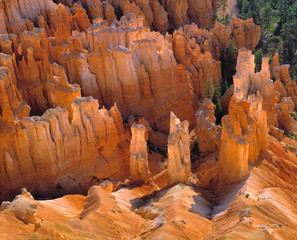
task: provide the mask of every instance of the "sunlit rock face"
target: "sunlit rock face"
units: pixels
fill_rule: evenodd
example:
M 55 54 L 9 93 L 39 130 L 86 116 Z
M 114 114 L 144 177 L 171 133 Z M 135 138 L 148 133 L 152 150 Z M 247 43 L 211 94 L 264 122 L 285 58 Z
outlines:
M 148 153 L 146 135 L 146 128 L 144 125 L 140 124 L 133 124 L 131 128 L 131 133 L 132 135 L 130 145 L 130 174 L 132 182 L 144 182 L 148 180 L 150 175 L 148 163 Z
M 178 183 L 186 183 L 190 175 L 191 171 L 190 148 L 190 138 L 188 130 L 188 126 L 189 126 L 187 121 L 182 122 L 177 118 L 173 112 L 171 112 L 170 117 L 170 133 L 168 139 L 168 185 L 171 186 Z
M 72 192 L 85 192 L 90 185 L 109 177 L 122 180 L 129 177 L 129 141 L 131 137 L 130 129 L 125 124 L 132 115 L 137 119 L 145 118 L 154 130 L 155 137 L 151 142 L 166 148 L 167 136 L 170 131 L 170 112 L 173 111 L 182 121 L 188 120 L 190 130 L 195 127 L 196 119 L 195 115 L 204 97 L 203 91 L 206 79 L 210 79 L 213 84 L 221 80 L 220 52 L 229 40 L 235 38 L 235 32 L 242 32 L 245 28 L 236 29 L 216 23 L 213 30 L 205 30 L 212 27 L 217 1 L 149 1 L 145 0 L 125 1 L 105 1 L 93 0 L 89 1 L 15 0 L 11 1 L 5 0 L 0 3 L 0 136 L 0 165 L 3 178 L 0 185 L 7 198 L 14 197 L 20 187 L 26 187 L 34 194 L 46 194 L 54 196 Z M 249 31 L 244 34 L 251 38 L 255 31 Z M 136 149 L 142 153 L 145 149 Z M 173 34 L 166 33 L 169 29 Z
M 21 120 L 17 120 L 8 126 L 3 123 L 2 127 L 6 127 L 5 131 L 1 132 L 1 136 L 0 140 L 1 144 L 0 150 L 1 154 L 1 191 L 8 197 L 13 190 L 25 186 L 33 192 L 52 195 L 59 194 L 57 187 L 61 192 L 82 191 L 86 190 L 92 178 L 103 178 L 114 175 L 115 176 L 123 169 L 127 169 L 129 153 L 128 144 L 125 139 L 124 129 L 121 116 L 116 106 L 112 107 L 109 111 L 104 108 L 99 109 L 98 101 L 88 96 L 88 98 L 78 98 L 73 101 L 71 105 L 71 116 L 67 109 L 56 108 L 47 110 L 41 117 L 25 117 Z
M 254 74 L 254 57 L 249 50 L 241 49 L 239 52 L 237 63 L 237 73 L 233 76 L 234 86 L 234 94 L 229 105 L 229 114 L 222 119 L 222 126 L 223 124 L 220 152 L 220 160 L 222 167 L 224 176 L 227 182 L 237 182 L 244 178 L 248 173 L 248 164 L 255 164 L 260 152 L 267 150 L 267 141 L 268 133 L 266 112 L 263 108 L 263 90 L 262 85 L 257 85 L 260 83 L 258 79 L 259 75 L 263 73 Z M 265 67 L 262 71 L 266 71 Z
M 244 21 L 234 17 L 228 25 L 212 22 L 217 8 L 218 0 L 0 0 L 0 200 L 4 200 L 0 207 L 0 235 L 4 240 L 27 239 L 179 239 L 297 239 L 296 184 L 297 154 L 297 142 L 291 138 L 297 126 L 290 114 L 297 105 L 297 86 L 290 78 L 288 65 L 280 66 L 277 54 L 268 67 L 269 60 L 264 57 L 261 72 L 254 73 L 254 59 L 251 53 L 260 39 L 261 31 L 250 18 Z M 210 80 L 212 86 L 221 82 L 227 60 L 221 65 L 220 59 L 232 42 L 239 49 L 243 47 L 249 50 L 240 50 L 234 84 L 221 100 L 224 109 L 230 113 L 222 119 L 223 127 L 215 124 L 215 105 L 204 94 L 206 81 Z
M 222 131 L 222 144 L 220 150 L 220 159 L 227 182 L 234 182 L 239 181 L 248 174 L 248 164 L 255 164 L 260 152 L 266 151 L 268 130 L 270 128 L 270 133 L 278 139 L 282 140 L 284 131 L 292 131 L 292 119 L 290 115 L 293 111 L 295 107 L 296 93 L 296 83 L 291 80 L 288 71 L 288 65 L 280 66 L 278 60 L 278 55 L 275 55 L 269 67 L 269 58 L 263 58 L 261 71 L 255 73 L 254 57 L 249 50 L 244 49 L 240 49 L 237 61 L 236 73 L 233 78 L 234 86 L 234 93 L 229 104 L 229 115 L 224 117 L 222 121 L 223 128 Z M 274 81 L 270 80 L 273 75 Z
M 10 69 L 5 67 L 0 67 L 0 113 L 0 119 L 4 121 L 11 122 L 9 123 L 13 122 L 14 116 L 21 118 L 24 117 L 28 116 L 30 111 L 30 107 L 23 101 L 22 96 L 15 86 Z

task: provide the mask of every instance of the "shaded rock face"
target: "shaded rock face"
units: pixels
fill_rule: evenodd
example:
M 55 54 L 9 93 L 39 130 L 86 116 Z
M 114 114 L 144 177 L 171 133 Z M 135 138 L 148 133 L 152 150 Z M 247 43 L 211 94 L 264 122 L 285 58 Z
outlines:
M 170 117 L 170 133 L 168 139 L 168 185 L 170 186 L 174 185 L 178 183 L 186 183 L 190 175 L 191 171 L 190 148 L 190 138 L 188 130 L 188 126 L 189 126 L 187 121 L 182 122 L 177 118 L 173 112 L 171 112 Z
M 245 49 L 240 49 L 237 64 L 237 72 L 233 79 L 234 83 L 234 94 L 229 105 L 229 114 L 222 119 L 222 126 L 223 124 L 220 152 L 220 160 L 224 176 L 227 182 L 237 182 L 244 178 L 248 173 L 248 164 L 255 164 L 260 152 L 267 150 L 267 141 L 268 131 L 266 113 L 263 109 L 262 101 L 263 102 L 262 90 L 258 85 L 257 87 L 258 81 L 257 74 L 254 74 L 254 56 L 250 53 L 252 52 Z M 256 91 L 256 94 L 251 92 Z
M 233 37 L 233 39 L 238 49 L 244 47 L 248 49 L 253 50 L 257 45 L 260 39 L 261 35 L 261 30 L 260 26 L 255 25 L 253 21 L 253 19 L 248 19 L 244 21 L 235 17 L 233 17 L 230 22 L 231 29 Z
M 174 30 L 172 42 L 174 55 L 178 63 L 182 63 L 191 74 L 191 80 L 196 96 L 200 99 L 204 98 L 205 81 L 210 80 L 214 86 L 217 81 L 221 82 L 222 78 L 221 73 L 221 62 L 219 61 L 223 48 L 226 47 L 228 42 L 231 41 L 240 49 L 243 45 L 252 51 L 260 39 L 260 35 L 261 29 L 250 20 L 243 21 L 240 19 L 234 18 L 232 22 L 227 26 L 218 22 L 217 22 L 212 30 L 208 31 L 205 29 L 198 28 L 197 25 L 187 25 L 175 31 Z M 236 40 L 240 34 L 247 41 L 242 44 L 241 40 Z M 233 26 L 234 22 L 246 27 L 237 28 Z M 254 31 L 250 31 L 245 28 L 257 29 Z M 250 43 L 251 39 L 253 39 L 254 43 Z
M 130 172 L 131 180 L 134 182 L 141 182 L 149 180 L 150 172 L 149 173 L 148 160 L 148 152 L 146 138 L 146 127 L 141 124 L 133 124 L 131 128 L 131 132 L 132 136 L 130 144 Z
M 295 109 L 296 111 L 297 101 L 297 86 L 296 82 L 292 81 L 289 72 L 289 65 L 284 65 L 280 66 L 279 61 L 279 56 L 277 53 L 273 58 L 273 59 L 270 65 L 270 71 L 271 75 L 275 77 L 274 87 L 274 91 L 277 113 L 277 117 L 279 126 L 284 130 L 290 131 L 292 129 L 290 116 L 288 115 Z
M 221 142 L 221 129 L 220 127 L 216 125 L 216 119 L 214 115 L 215 113 L 215 106 L 209 99 L 205 98 L 202 103 L 201 107 L 200 108 L 196 114 L 196 121 L 195 134 L 197 138 L 200 153 L 205 154 L 213 152 L 218 149 L 219 149 Z
M 292 120 L 290 116 L 294 109 L 294 104 L 291 98 L 283 98 L 282 102 L 278 104 L 278 121 L 281 129 L 283 129 L 287 131 L 291 131 L 292 129 Z

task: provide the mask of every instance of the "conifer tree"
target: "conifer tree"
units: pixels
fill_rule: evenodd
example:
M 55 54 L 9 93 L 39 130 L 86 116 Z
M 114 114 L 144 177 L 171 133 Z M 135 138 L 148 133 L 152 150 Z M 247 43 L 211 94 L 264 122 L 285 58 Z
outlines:
M 212 99 L 213 95 L 214 94 L 212 81 L 209 79 L 208 78 L 205 82 L 204 87 L 204 98 Z
M 221 99 L 221 87 L 219 81 L 220 80 L 217 80 L 214 87 L 214 94 L 212 100 L 212 101 L 216 106 L 215 115 L 218 121 L 220 121 L 220 116 L 222 112 Z
M 262 49 L 258 49 L 255 53 L 254 55 L 255 57 L 254 61 L 255 63 L 255 71 L 257 72 L 261 70 L 262 61 L 263 55 Z

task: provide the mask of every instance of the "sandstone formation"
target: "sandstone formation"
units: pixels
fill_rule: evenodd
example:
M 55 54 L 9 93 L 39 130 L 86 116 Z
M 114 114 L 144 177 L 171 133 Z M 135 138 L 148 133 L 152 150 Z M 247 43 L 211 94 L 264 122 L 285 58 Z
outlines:
M 296 109 L 297 103 L 297 86 L 296 82 L 292 81 L 290 76 L 289 73 L 289 65 L 284 65 L 280 66 L 279 61 L 279 56 L 277 53 L 273 58 L 273 60 L 270 65 L 270 69 L 271 75 L 275 77 L 274 87 L 275 97 L 277 99 L 277 103 L 279 103 L 286 97 L 290 97 L 292 100 L 294 104 L 294 108 Z
M 203 90 L 208 79 L 214 83 L 221 80 L 220 52 L 227 42 L 235 36 L 230 27 L 216 23 L 215 28 L 209 31 L 200 27 L 212 27 L 212 17 L 216 8 L 216 1 L 133 1 L 99 0 L 85 1 L 19 0 L 11 1 L 5 0 L 0 3 L 0 55 L 0 120 L 0 163 L 2 180 L 0 186 L 7 198 L 13 197 L 21 187 L 26 187 L 34 194 L 46 194 L 56 196 L 68 192 L 85 192 L 90 184 L 99 182 L 104 178 L 122 179 L 128 177 L 130 131 L 123 125 L 132 115 L 137 119 L 145 118 L 153 129 L 150 143 L 160 145 L 154 148 L 166 155 L 166 143 L 167 135 L 170 131 L 170 111 L 174 111 L 183 121 L 188 120 L 190 130 L 196 125 L 195 113 L 204 97 Z M 245 31 L 244 35 L 251 39 L 256 32 L 239 28 L 237 32 Z M 182 27 L 173 34 L 160 34 L 177 27 Z M 246 41 L 247 48 L 253 46 Z M 148 140 L 147 130 L 144 139 Z M 98 102 L 102 109 L 98 110 Z M 253 22 L 249 27 L 254 28 Z
M 241 20 L 235 17 L 233 17 L 230 22 L 231 30 L 233 38 L 234 41 L 238 49 L 244 47 L 248 49 L 253 50 L 256 46 L 260 40 L 261 32 L 260 26 L 255 25 L 253 21 L 253 19 L 248 19 L 244 21 Z
M 190 148 L 190 138 L 188 130 L 189 125 L 187 121 L 182 122 L 177 118 L 173 112 L 171 112 L 170 117 L 170 133 L 168 139 L 168 185 L 171 186 L 178 183 L 185 183 L 187 182 L 191 172 Z
M 254 73 L 254 57 L 251 53 L 259 41 L 261 32 L 251 19 L 243 20 L 233 17 L 229 25 L 212 22 L 218 6 L 218 0 L 1 0 L 0 5 L 0 189 L 2 202 L 0 209 L 0 236 L 4 239 L 138 239 L 285 239 L 297 239 L 296 187 L 297 151 L 296 135 L 297 123 L 290 115 L 297 105 L 297 85 L 290 78 L 288 65 L 280 66 L 277 54 L 269 65 L 269 59 L 264 57 L 261 72 Z M 227 62 L 225 55 L 233 42 L 239 50 L 234 84 L 221 99 L 223 108 L 230 110 L 222 121 L 223 127 L 215 124 L 215 105 L 205 97 L 205 84 L 221 84 Z M 190 152 L 190 142 L 198 144 Z
M 294 104 L 291 98 L 283 98 L 282 102 L 278 104 L 278 117 L 279 127 L 287 131 L 291 131 L 292 129 L 291 119 L 290 114 L 293 112 L 294 108 Z
M 37 222 L 36 215 L 37 204 L 32 197 L 30 193 L 26 192 L 22 193 L 24 194 L 19 195 L 18 194 L 12 202 L 5 201 L 3 202 L 2 203 L 0 207 L 0 211 L 9 211 L 13 212 L 14 216 L 26 224 L 31 223 L 35 223 Z
M 259 153 L 266 151 L 267 135 L 268 128 L 271 135 L 281 141 L 283 138 L 284 131 L 292 131 L 292 119 L 290 115 L 293 111 L 295 106 L 294 101 L 296 97 L 296 84 L 291 79 L 288 72 L 288 66 L 280 66 L 278 62 L 278 55 L 275 56 L 269 68 L 268 58 L 264 58 L 262 64 L 262 68 L 260 72 L 254 73 L 254 57 L 249 50 L 241 49 L 237 61 L 236 74 L 233 78 L 234 84 L 234 93 L 229 104 L 229 115 L 223 118 L 222 143 L 220 150 L 220 160 L 222 164 L 222 168 L 227 182 L 235 182 L 241 180 L 248 172 L 248 164 L 255 164 Z M 277 81 L 270 80 L 271 72 Z M 231 154 L 228 149 L 233 149 Z
M 130 144 L 130 172 L 131 180 L 134 182 L 140 182 L 149 180 L 150 172 L 149 173 L 148 158 L 148 152 L 146 140 L 146 127 L 141 124 L 133 124 L 131 128 L 132 138 Z
M 24 102 L 20 93 L 13 82 L 11 73 L 9 69 L 5 67 L 0 67 L 0 119 L 1 119 L 8 122 L 12 122 L 14 118 L 14 116 L 18 118 L 20 118 L 28 116 L 30 111 L 30 107 Z
M 189 121 L 191 127 L 196 122 L 192 115 L 199 107 L 196 97 L 203 98 L 203 91 L 206 79 L 210 79 L 214 82 L 221 79 L 220 62 L 214 59 L 219 59 L 220 50 L 232 35 L 229 27 L 225 38 L 216 38 L 227 31 L 217 23 L 214 32 L 217 34 L 198 28 L 193 25 L 186 27 L 187 36 L 195 35 L 195 37 L 187 37 L 191 48 L 187 47 L 186 56 L 183 52 L 183 39 L 177 36 L 172 39 L 150 31 L 144 27 L 147 22 L 152 22 L 153 17 L 146 17 L 131 10 L 132 6 L 139 6 L 139 12 L 144 11 L 144 15 L 149 16 L 149 4 L 139 1 L 132 3 L 125 1 L 100 2 L 94 1 L 71 4 L 67 1 L 57 5 L 49 0 L 45 5 L 39 5 L 40 9 L 46 9 L 50 6 L 61 11 L 69 11 L 63 16 L 72 20 L 53 22 L 46 15 L 37 19 L 43 19 L 37 27 L 45 28 L 40 29 L 33 25 L 31 29 L 25 28 L 23 32 L 7 31 L 17 35 L 3 35 L 2 51 L 8 54 L 15 54 L 4 66 L 10 67 L 13 78 L 24 99 L 30 106 L 32 115 L 44 113 L 47 108 L 59 106 L 53 93 L 60 89 L 62 93 L 66 91 L 73 92 L 66 105 L 70 103 L 79 92 L 76 86 L 70 86 L 68 90 L 57 83 L 57 79 L 61 80 L 61 73 L 54 69 L 50 62 L 54 62 L 64 69 L 68 80 L 71 84 L 76 83 L 80 85 L 83 96 L 92 96 L 99 100 L 100 105 L 104 105 L 109 108 L 116 102 L 124 118 L 136 113 L 146 118 L 151 125 L 156 124 L 159 130 L 168 132 L 169 120 L 167 116 L 171 109 Z M 107 17 L 99 12 L 97 16 L 90 13 L 93 20 L 92 27 L 88 22 L 86 17 L 93 5 L 100 9 L 106 5 L 110 4 L 116 13 L 120 9 L 124 15 L 119 22 L 114 17 L 111 23 Z M 124 56 L 127 60 L 127 65 L 124 69 L 132 69 L 128 72 L 123 72 L 118 59 Z M 20 19 L 28 17 L 24 11 L 16 8 L 16 14 L 21 15 Z M 176 103 L 184 100 L 184 105 L 189 109 L 180 109 Z M 146 55 L 144 51 L 149 47 L 154 54 Z M 130 83 L 135 87 L 131 88 L 126 79 L 135 79 Z M 165 79 L 164 84 L 156 83 L 160 78 Z M 170 103 L 164 110 L 163 100 Z M 110 72 L 112 72 L 111 82 L 107 81 Z M 198 35 L 211 36 L 206 40 Z M 21 43 L 19 47 L 17 40 L 20 34 Z M 186 59 L 192 59 L 189 63 L 183 59 L 183 53 Z M 33 23 L 36 16 L 29 16 Z M 97 65 L 101 66 L 104 71 L 98 70 Z M 71 30 L 75 30 L 72 36 L 69 35 Z M 133 101 L 126 95 L 133 96 Z M 153 108 L 152 100 L 157 108 Z M 159 112 L 153 116 L 151 112 Z M 134 13 L 127 14 L 130 10 Z M 15 6 L 7 4 L 12 8 Z M 212 52 L 211 56 L 207 51 Z M 109 66 L 113 66 L 111 71 Z
M 197 25 L 186 25 L 183 29 L 181 28 L 173 33 L 173 49 L 174 55 L 178 63 L 182 63 L 191 74 L 191 80 L 197 97 L 203 99 L 204 95 L 203 91 L 205 87 L 205 82 L 210 79 L 214 86 L 217 81 L 221 82 L 221 64 L 220 60 L 222 50 L 226 47 L 229 41 L 235 43 L 238 49 L 244 46 L 252 51 L 259 41 L 261 29 L 253 23 L 252 18 L 245 21 L 240 19 L 234 18 L 228 26 L 217 22 L 212 30 L 208 31 L 205 29 L 198 28 Z M 238 24 L 243 27 L 238 28 L 233 26 L 234 24 Z M 243 44 L 241 38 L 246 39 Z
M 254 57 L 249 50 L 244 49 L 240 49 L 236 68 L 237 72 L 233 78 L 235 91 L 233 96 L 229 105 L 229 114 L 222 119 L 222 135 L 220 151 L 220 160 L 224 176 L 227 182 L 236 182 L 242 180 L 248 173 L 248 164 L 255 164 L 260 152 L 267 150 L 267 137 L 268 133 L 266 112 L 263 108 L 263 90 L 262 86 L 263 82 L 258 79 L 258 75 L 254 73 Z M 265 69 L 262 68 L 261 74 Z
M 261 164 L 251 169 L 251 173 L 245 182 L 241 184 L 229 186 L 222 181 L 217 183 L 215 192 L 212 196 L 216 203 L 215 205 L 211 204 L 207 191 L 179 184 L 173 187 L 155 191 L 147 185 L 133 188 L 122 188 L 114 192 L 110 193 L 97 186 L 93 186 L 88 192 L 88 196 L 78 195 L 68 195 L 58 199 L 36 201 L 35 218 L 38 222 L 34 224 L 21 222 L 9 209 L 0 212 L 0 236 L 7 240 L 28 238 L 53 239 L 69 239 L 73 238 L 98 239 L 108 238 L 115 239 L 136 239 L 173 238 L 178 240 L 191 239 L 218 239 L 223 238 L 244 239 L 251 235 L 261 240 L 268 239 L 279 239 L 284 240 L 297 237 L 297 215 L 294 196 L 295 188 L 297 159 L 295 154 L 284 150 L 281 143 L 273 138 L 268 139 L 268 148 L 271 156 L 265 156 Z M 196 169 L 195 174 L 201 174 L 204 170 Z M 217 171 L 215 175 L 221 175 Z
M 161 32 L 166 32 L 171 27 L 177 28 L 194 21 L 199 27 L 206 28 L 211 28 L 213 25 L 213 16 L 217 9 L 217 0 L 199 1 L 187 0 L 179 1 L 175 0 L 157 1 L 158 0 L 149 1 L 135 0 L 131 1 L 125 0 L 126 1 L 110 0 L 106 1 L 96 0 L 86 1 L 84 0 L 80 3 L 69 1 L 56 1 L 61 4 L 57 4 L 50 0 L 42 1 L 35 0 L 33 4 L 19 0 L 10 2 L 5 0 L 1 5 L 0 12 L 1 20 L 0 33 L 19 33 L 25 30 L 32 30 L 36 21 L 39 27 L 45 28 L 48 34 L 53 34 L 60 23 L 65 23 L 69 29 L 78 30 L 85 30 L 90 25 L 88 17 L 92 20 L 99 17 L 106 19 L 110 24 L 115 20 L 128 13 L 132 13 L 145 17 L 145 25 L 152 27 Z
M 196 121 L 195 134 L 197 138 L 200 153 L 205 154 L 213 152 L 218 149 L 219 149 L 221 142 L 221 129 L 220 127 L 216 125 L 216 119 L 214 115 L 216 106 L 212 103 L 209 99 L 205 98 L 200 108 L 196 114 Z
M 80 189 L 85 191 L 92 178 L 95 177 L 100 179 L 114 175 L 120 177 L 124 175 L 123 169 L 128 168 L 128 144 L 125 139 L 124 129 L 121 116 L 116 106 L 112 107 L 109 111 L 104 108 L 99 110 L 98 101 L 88 97 L 88 98 L 76 98 L 71 105 L 71 114 L 65 109 L 59 108 L 47 110 L 41 117 L 25 117 L 21 120 L 15 121 L 5 132 L 1 132 L 1 136 L 0 140 L 1 144 L 0 150 L 1 156 L 1 192 L 7 196 L 14 193 L 13 189 L 17 189 L 23 187 L 27 187 L 29 191 L 34 193 L 58 195 L 64 192 L 76 191 Z

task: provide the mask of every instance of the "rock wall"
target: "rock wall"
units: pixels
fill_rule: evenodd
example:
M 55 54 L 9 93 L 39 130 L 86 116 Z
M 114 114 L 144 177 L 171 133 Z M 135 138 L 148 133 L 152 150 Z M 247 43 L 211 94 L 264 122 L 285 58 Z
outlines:
M 187 121 L 182 122 L 177 118 L 173 112 L 171 112 L 170 117 L 170 133 L 168 139 L 168 185 L 170 186 L 174 185 L 178 183 L 185 183 L 188 181 L 191 171 L 190 148 L 190 138 L 188 130 L 189 125 Z
M 206 80 L 211 79 L 213 83 L 221 79 L 221 74 L 219 58 L 222 47 L 234 36 L 230 26 L 226 27 L 218 24 L 210 31 L 196 27 L 211 27 L 213 14 L 216 7 L 216 1 L 149 1 L 137 0 L 133 1 L 101 0 L 82 1 L 22 0 L 3 0 L 0 4 L 0 131 L 1 138 L 0 157 L 1 176 L 5 176 L 0 185 L 7 197 L 15 195 L 19 188 L 25 186 L 34 194 L 46 194 L 56 195 L 88 189 L 87 185 L 98 181 L 102 178 L 113 177 L 120 179 L 126 177 L 129 167 L 128 131 L 124 130 L 123 124 L 133 115 L 136 119 L 145 118 L 153 128 L 156 136 L 162 136 L 164 140 L 170 131 L 170 111 L 174 111 L 183 121 L 188 120 L 190 129 L 194 128 L 196 122 L 195 113 L 200 105 Z M 237 32 L 245 31 L 244 35 L 251 39 L 255 31 L 250 31 L 240 28 Z M 172 34 L 162 35 L 166 30 L 183 26 Z M 154 29 L 161 32 L 150 31 Z M 98 110 L 99 105 L 103 108 Z
M 237 182 L 244 178 L 248 173 L 248 164 L 255 164 L 260 153 L 266 151 L 267 145 L 267 138 L 268 132 L 279 140 L 283 138 L 284 131 L 292 131 L 292 120 L 290 114 L 294 111 L 296 96 L 296 83 L 292 81 L 289 75 L 287 65 L 280 66 L 278 60 L 278 55 L 274 56 L 273 61 L 269 67 L 269 58 L 263 58 L 261 72 L 254 73 L 255 66 L 254 61 L 254 57 L 250 51 L 246 49 L 240 49 L 237 61 L 236 73 L 233 78 L 234 86 L 234 93 L 229 104 L 229 114 L 223 118 L 222 123 L 223 126 L 220 153 L 220 159 L 223 171 L 227 182 Z M 274 81 L 270 79 L 272 74 Z
M 5 131 L 1 131 L 0 144 L 0 169 L 2 178 L 0 187 L 3 194 L 6 198 L 13 195 L 18 188 L 27 187 L 32 193 L 45 194 L 53 196 L 67 192 L 84 191 L 92 184 L 92 178 L 105 178 L 110 176 L 123 177 L 124 171 L 128 167 L 129 145 L 125 138 L 124 130 L 121 116 L 116 106 L 112 107 L 109 111 L 104 108 L 99 109 L 98 101 L 88 96 L 88 98 L 76 98 L 71 105 L 72 113 L 70 117 L 68 110 L 59 108 L 47 110 L 41 117 L 25 117 L 21 120 L 16 120 L 7 127 Z
M 21 117 L 19 118 L 28 116 L 30 111 L 30 107 L 23 101 L 22 96 L 18 90 L 13 82 L 12 76 L 10 71 L 9 68 L 4 67 L 0 67 L 0 119 L 4 121 L 11 122 L 13 121 L 14 116 Z
M 229 114 L 223 117 L 222 122 L 222 134 L 220 152 L 220 162 L 222 166 L 223 174 L 228 183 L 236 182 L 242 180 L 248 173 L 248 164 L 255 164 L 260 153 L 266 151 L 267 147 L 267 139 L 268 135 L 267 118 L 266 112 L 263 108 L 263 94 L 262 90 L 258 84 L 263 82 L 258 79 L 257 77 L 262 74 L 265 68 L 259 73 L 254 74 L 254 57 L 250 51 L 245 49 L 240 49 L 236 67 L 237 71 L 233 78 L 234 84 L 234 93 L 229 104 Z
M 146 128 L 144 125 L 140 124 L 133 124 L 131 128 L 132 138 L 131 137 L 130 148 L 130 175 L 132 182 L 144 182 L 148 180 L 149 180 L 150 175 L 148 163 L 148 152 L 146 138 Z
M 200 108 L 196 114 L 196 121 L 195 134 L 197 138 L 198 142 L 199 150 L 200 154 L 207 154 L 213 152 L 218 149 L 219 149 L 221 142 L 221 129 L 222 128 L 217 125 L 216 124 L 215 111 L 216 107 L 209 99 L 205 98 Z

